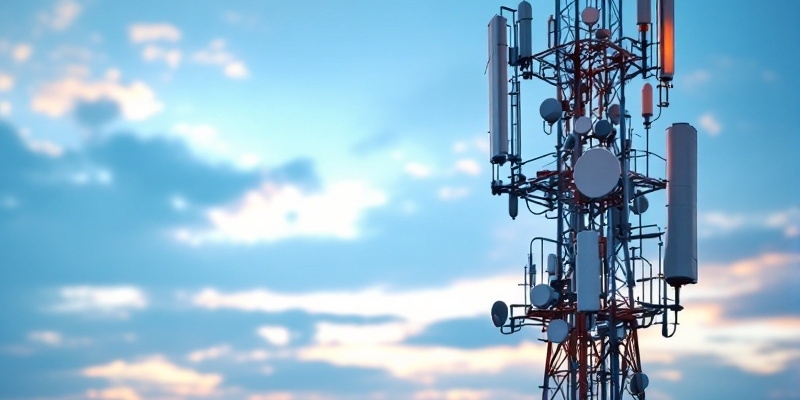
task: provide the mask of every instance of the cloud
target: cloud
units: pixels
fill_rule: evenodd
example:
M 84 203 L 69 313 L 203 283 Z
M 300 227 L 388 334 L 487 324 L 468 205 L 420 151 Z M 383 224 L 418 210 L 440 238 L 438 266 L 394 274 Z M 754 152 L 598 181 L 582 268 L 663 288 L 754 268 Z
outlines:
M 142 399 L 134 389 L 124 386 L 119 387 L 113 387 L 106 389 L 99 390 L 93 389 L 88 390 L 86 394 L 89 399 L 110 400 L 140 400 Z
M 235 79 L 242 79 L 249 76 L 249 72 L 245 64 L 227 51 L 225 41 L 220 39 L 216 39 L 209 44 L 206 48 L 194 53 L 193 58 L 196 63 L 221 66 L 224 74 L 229 77 Z
M 130 311 L 148 308 L 147 296 L 139 288 L 132 286 L 68 286 L 60 289 L 59 294 L 61 301 L 53 309 L 58 312 L 71 313 L 84 313 L 89 315 L 127 317 Z
M 420 163 L 416 162 L 409 162 L 404 167 L 404 171 L 409 175 L 416 178 L 426 178 L 430 176 L 431 172 L 430 168 Z
M 61 0 L 55 4 L 52 10 L 46 13 L 40 14 L 39 19 L 42 23 L 51 29 L 57 31 L 64 30 L 71 26 L 80 14 L 83 8 L 77 2 L 70 0 Z
M 212 360 L 228 354 L 231 352 L 231 347 L 228 345 L 221 345 L 203 349 L 197 350 L 190 353 L 187 357 L 187 359 L 193 362 L 202 362 L 208 360 Z
M 60 117 L 73 110 L 80 101 L 90 102 L 105 99 L 113 100 L 118 104 L 124 117 L 129 120 L 138 121 L 146 119 L 159 112 L 163 109 L 163 104 L 159 101 L 151 88 L 142 82 L 136 81 L 127 86 L 109 78 L 97 81 L 88 81 L 78 78 L 68 78 L 44 84 L 37 88 L 33 96 L 31 103 L 32 110 L 52 117 Z
M 712 113 L 706 113 L 701 115 L 699 119 L 699 123 L 702 129 L 706 131 L 711 137 L 717 136 L 721 133 L 723 128 L 721 124 L 718 120 Z
M 499 293 L 507 293 L 509 287 L 515 287 L 519 280 L 517 275 L 509 276 L 504 275 L 456 281 L 442 287 L 411 289 L 403 291 L 392 291 L 382 287 L 375 287 L 339 292 L 282 293 L 264 289 L 227 293 L 208 288 L 196 293 L 191 300 L 195 306 L 208 309 L 227 309 L 273 313 L 299 310 L 315 314 L 368 317 L 393 317 L 405 322 L 426 326 L 436 322 L 454 319 L 467 318 L 486 315 L 488 320 L 488 309 Z M 389 325 L 382 329 L 393 327 Z
M 453 187 L 447 186 L 441 188 L 438 192 L 438 197 L 440 200 L 447 201 L 455 200 L 463 198 L 469 195 L 470 191 L 467 187 Z
M 443 376 L 479 374 L 496 374 L 515 367 L 536 371 L 547 353 L 545 345 L 524 342 L 516 346 L 497 346 L 474 349 L 464 349 L 434 346 L 383 345 L 313 345 L 298 350 L 298 359 L 305 361 L 322 361 L 341 367 L 377 368 L 387 371 L 394 377 L 428 384 Z
M 107 364 L 88 367 L 81 371 L 83 376 L 93 378 L 104 378 L 113 383 L 131 385 L 141 385 L 145 387 L 154 387 L 158 391 L 173 395 L 184 396 L 207 396 L 213 394 L 223 380 L 222 376 L 218 374 L 205 374 L 175 365 L 164 357 L 156 355 L 133 362 L 129 362 L 122 360 L 116 360 Z
M 11 114 L 12 110 L 12 106 L 10 102 L 3 100 L 5 101 L 0 101 L 0 116 L 8 116 Z
M 12 76 L 8 74 L 2 73 L 0 73 L 0 92 L 8 91 L 12 89 L 14 85 L 14 80 Z
M 160 61 L 166 63 L 170 68 L 175 69 L 180 65 L 182 54 L 180 50 L 174 49 L 170 50 L 162 48 L 152 44 L 148 44 L 142 51 L 142 56 L 145 61 Z
M 290 340 L 290 333 L 288 329 L 284 327 L 280 326 L 262 326 L 258 328 L 257 333 L 258 335 L 271 344 L 277 346 L 282 347 L 288 345 Z
M 690 88 L 694 88 L 708 83 L 711 81 L 711 74 L 708 70 L 702 69 L 697 69 L 684 75 L 682 84 Z
M 138 23 L 128 26 L 128 32 L 129 38 L 132 43 L 144 43 L 161 41 L 176 42 L 181 39 L 181 31 L 176 27 L 167 23 Z
M 333 183 L 317 192 L 308 193 L 295 185 L 280 185 L 270 181 L 263 183 L 260 188 L 248 191 L 241 199 L 231 206 L 225 207 L 213 207 L 206 212 L 207 218 L 211 225 L 210 229 L 193 230 L 185 229 L 177 231 L 175 237 L 180 241 L 195 244 L 210 242 L 256 243 L 261 242 L 269 242 L 296 237 L 329 237 L 347 240 L 357 238 L 360 234 L 359 223 L 362 215 L 366 210 L 383 205 L 387 200 L 385 194 L 357 181 Z
M 461 159 L 456 162 L 455 166 L 455 170 L 458 172 L 473 176 L 479 175 L 481 171 L 480 165 L 476 161 L 472 159 Z
M 791 238 L 800 236 L 800 207 L 791 207 L 783 210 L 768 212 L 759 212 L 737 213 L 714 211 L 702 212 L 698 214 L 699 237 L 704 238 L 709 238 L 729 235 L 738 232 L 754 230 L 773 230 L 782 232 L 785 237 Z
M 33 53 L 33 49 L 30 45 L 22 43 L 15 46 L 12 50 L 12 57 L 15 61 L 20 62 L 24 62 L 30 58 Z
M 58 346 L 63 343 L 63 339 L 62 335 L 58 332 L 54 331 L 33 331 L 28 334 L 28 340 L 32 342 L 39 343 L 51 346 Z

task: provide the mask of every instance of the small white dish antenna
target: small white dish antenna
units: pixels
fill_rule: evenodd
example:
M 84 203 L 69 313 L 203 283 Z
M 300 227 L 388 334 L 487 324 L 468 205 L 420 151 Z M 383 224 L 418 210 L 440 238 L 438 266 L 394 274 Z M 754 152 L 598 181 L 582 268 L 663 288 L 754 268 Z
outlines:
M 574 127 L 574 132 L 581 136 L 588 134 L 592 128 L 592 124 L 591 119 L 585 116 L 580 116 L 575 120 Z
M 606 40 L 610 38 L 611 34 L 610 30 L 608 29 L 598 29 L 595 33 L 595 35 L 596 39 L 601 40 Z
M 540 113 L 541 117 L 551 125 L 556 122 L 561 118 L 562 110 L 563 112 L 561 102 L 553 98 L 549 98 L 544 100 L 540 106 Z
M 592 7 L 586 7 L 581 14 L 581 18 L 583 22 L 587 25 L 591 26 L 597 23 L 599 19 L 599 9 Z
M 599 120 L 595 123 L 594 130 L 594 136 L 599 138 L 604 139 L 610 135 L 613 129 L 611 122 L 604 120 Z
M 491 311 L 491 315 L 493 323 L 497 327 L 502 327 L 506 322 L 508 318 L 508 308 L 506 304 L 502 301 L 496 301 L 493 305 Z
M 545 309 L 551 307 L 558 299 L 558 294 L 550 285 L 544 284 L 540 284 L 531 289 L 530 294 L 531 304 L 537 308 L 541 309 Z
M 608 194 L 618 186 L 620 178 L 621 172 L 619 161 L 613 153 L 606 149 L 601 147 L 596 147 L 585 151 L 577 161 L 574 168 L 573 177 L 578 190 L 584 195 L 590 198 L 595 199 L 600 198 Z
M 568 337 L 569 333 L 569 326 L 567 322 L 561 319 L 554 319 L 548 324 L 547 329 L 547 340 L 551 342 L 558 343 L 562 343 Z
M 618 104 L 612 104 L 608 109 L 608 117 L 614 125 L 618 125 L 620 121 L 621 116 L 620 107 Z

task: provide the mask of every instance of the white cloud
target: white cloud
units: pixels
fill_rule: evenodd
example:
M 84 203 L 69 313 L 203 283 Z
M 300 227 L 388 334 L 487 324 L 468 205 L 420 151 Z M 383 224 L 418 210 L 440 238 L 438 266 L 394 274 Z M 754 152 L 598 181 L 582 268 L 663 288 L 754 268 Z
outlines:
M 235 79 L 242 79 L 249 76 L 249 72 L 245 64 L 227 51 L 225 41 L 221 39 L 216 39 L 209 44 L 206 48 L 194 53 L 193 58 L 196 63 L 221 66 L 224 74 L 229 77 Z
M 63 339 L 62 335 L 58 332 L 54 331 L 33 331 L 28 334 L 28 340 L 32 342 L 39 343 L 51 346 L 58 346 L 63 343 Z
M 60 312 L 85 313 L 92 315 L 123 317 L 127 317 L 129 312 L 133 310 L 141 310 L 148 307 L 148 301 L 145 293 L 136 287 L 130 286 L 69 286 L 59 289 L 59 295 L 62 301 L 54 307 L 54 311 Z
M 280 326 L 262 326 L 257 329 L 257 334 L 265 340 L 270 343 L 276 346 L 285 346 L 289 344 L 290 338 L 290 333 L 288 329 L 284 327 Z
M 791 207 L 786 209 L 770 212 L 731 213 L 727 212 L 711 211 L 698 213 L 698 235 L 703 238 L 718 237 L 745 230 L 777 230 L 783 232 L 784 236 L 789 238 L 800 236 L 800 207 Z
M 12 50 L 12 57 L 15 61 L 19 62 L 23 62 L 29 59 L 33 53 L 33 49 L 30 45 L 22 43 L 15 46 Z
M 75 103 L 79 100 L 91 101 L 101 98 L 108 98 L 117 102 L 120 106 L 123 116 L 127 119 L 136 121 L 146 119 L 162 110 L 164 105 L 156 99 L 156 95 L 151 88 L 142 82 L 136 81 L 127 86 L 118 82 L 112 76 L 104 80 L 90 81 L 74 77 L 66 78 L 59 81 L 47 83 L 39 87 L 34 94 L 31 103 L 32 110 L 53 117 L 60 117 L 71 111 Z
M 12 106 L 10 102 L 6 101 L 0 101 L 0 116 L 8 116 L 11 114 L 12 110 Z
M 447 186 L 440 189 L 438 193 L 439 199 L 445 201 L 456 200 L 468 196 L 470 192 L 469 188 L 463 187 L 451 187 Z
M 321 322 L 316 324 L 314 342 L 321 345 L 374 345 L 400 343 L 410 337 L 423 331 L 426 326 L 424 323 L 393 322 L 374 324 L 343 324 L 335 323 Z
M 462 173 L 473 176 L 479 175 L 481 170 L 480 165 L 475 160 L 471 159 L 461 159 L 456 162 L 455 166 L 455 170 Z
M 695 70 L 688 73 L 682 78 L 683 80 L 682 85 L 692 88 L 708 83 L 711 79 L 711 74 L 708 70 L 700 69 L 699 70 Z
M 12 89 L 14 85 L 14 80 L 12 76 L 8 74 L 2 73 L 0 73 L 0 92 L 8 91 Z
M 136 43 L 143 43 L 161 41 L 176 42 L 181 39 L 181 31 L 176 27 L 170 24 L 164 23 L 140 23 L 129 26 L 128 32 L 131 42 Z
M 392 291 L 382 287 L 371 287 L 363 289 L 337 292 L 281 293 L 265 289 L 228 293 L 223 293 L 215 289 L 204 289 L 192 297 L 193 304 L 199 307 L 210 309 L 235 309 L 245 311 L 258 311 L 272 313 L 299 310 L 310 313 L 346 316 L 377 317 L 385 316 L 394 317 L 406 322 L 425 326 L 440 321 L 486 315 L 488 320 L 488 310 L 496 297 L 508 292 L 508 287 L 516 287 L 520 277 L 515 274 L 456 281 L 443 287 L 424 288 L 402 291 Z M 339 325 L 344 329 L 349 329 L 347 325 Z M 388 325 L 380 329 L 387 329 L 394 325 Z M 331 337 L 339 337 L 334 332 Z
M 433 346 L 381 345 L 314 345 L 298 350 L 298 358 L 303 361 L 325 362 L 342 367 L 378 368 L 386 371 L 395 377 L 429 384 L 434 382 L 438 377 L 463 374 L 496 374 L 511 368 L 523 368 L 530 371 L 540 369 L 546 354 L 546 345 L 524 342 L 516 346 L 497 346 L 474 349 L 467 349 Z
M 240 61 L 235 61 L 229 63 L 225 65 L 224 72 L 225 75 L 231 78 L 238 79 L 246 78 L 250 74 L 245 64 Z
M 187 359 L 193 362 L 200 362 L 219 358 L 225 355 L 230 354 L 231 350 L 230 345 L 221 345 L 203 349 L 197 350 L 190 353 L 187 357 Z
M 185 396 L 205 396 L 212 395 L 223 380 L 222 376 L 218 374 L 205 374 L 175 365 L 162 356 L 153 356 L 134 362 L 128 362 L 121 360 L 116 360 L 107 364 L 94 366 L 86 368 L 81 371 L 83 376 L 94 378 L 104 378 L 114 383 L 131 384 L 139 384 L 156 388 L 161 391 L 172 395 Z
M 495 399 L 514 400 L 529 400 L 531 397 L 530 393 L 524 392 L 514 392 L 506 390 L 479 390 L 467 388 L 454 388 L 445 390 L 427 389 L 416 392 L 412 397 L 413 400 L 491 400 Z M 648 399 L 650 393 L 648 390 Z
M 430 168 L 420 163 L 416 162 L 409 162 L 404 167 L 404 171 L 413 177 L 418 178 L 425 178 L 430 176 L 431 172 Z
M 213 208 L 207 211 L 207 217 L 212 226 L 210 229 L 196 231 L 183 229 L 176 231 L 176 239 L 191 244 L 220 241 L 242 243 L 270 242 L 295 237 L 331 237 L 341 239 L 355 239 L 360 235 L 359 222 L 363 213 L 368 209 L 383 205 L 387 200 L 385 194 L 369 187 L 362 182 L 341 182 L 332 184 L 318 192 L 308 193 L 293 185 L 277 185 L 265 182 L 259 189 L 249 191 L 233 206 Z
M 101 390 L 91 389 L 86 392 L 87 397 L 88 399 L 111 400 L 140 400 L 142 399 L 136 391 L 129 387 L 124 386 L 120 387 L 113 387 Z
M 161 61 L 167 64 L 169 67 L 174 69 L 178 67 L 181 61 L 182 55 L 181 51 L 176 49 L 169 50 L 150 44 L 142 50 L 142 56 L 145 61 Z
M 50 28 L 50 29 L 58 31 L 67 29 L 77 18 L 80 14 L 82 10 L 80 4 L 72 0 L 60 0 L 50 12 L 44 13 L 39 16 L 40 21 Z
M 721 133 L 723 128 L 721 124 L 718 120 L 712 113 L 706 113 L 701 115 L 699 119 L 699 123 L 702 129 L 706 131 L 710 136 L 716 136 Z
M 217 129 L 211 125 L 203 124 L 194 124 L 180 123 L 173 126 L 170 133 L 175 136 L 186 142 L 192 151 L 201 156 L 225 156 L 229 155 L 229 145 L 221 140 Z

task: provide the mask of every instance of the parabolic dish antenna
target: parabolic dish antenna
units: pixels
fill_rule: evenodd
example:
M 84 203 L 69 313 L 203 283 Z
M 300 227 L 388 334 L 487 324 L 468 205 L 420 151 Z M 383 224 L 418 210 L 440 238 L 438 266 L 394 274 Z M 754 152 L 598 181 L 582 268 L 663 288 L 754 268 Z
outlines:
M 591 131 L 592 127 L 592 123 L 590 118 L 584 116 L 580 116 L 575 120 L 574 127 L 574 131 L 581 136 L 583 136 L 587 134 Z
M 569 333 L 569 326 L 567 322 L 561 319 L 553 319 L 548 325 L 546 335 L 547 333 L 547 340 L 551 342 L 557 343 L 561 343 L 568 337 Z
M 619 161 L 613 153 L 606 149 L 601 147 L 595 147 L 584 152 L 575 164 L 573 175 L 574 181 L 577 188 L 583 195 L 594 199 L 603 197 L 615 189 L 619 183 L 621 172 Z
M 491 315 L 493 323 L 497 327 L 502 327 L 506 323 L 508 316 L 508 309 L 506 304 L 502 301 L 496 301 L 493 305 L 491 311 Z
M 620 121 L 621 114 L 620 110 L 620 106 L 617 104 L 612 104 L 609 108 L 607 113 L 609 118 L 614 125 L 618 125 Z
M 602 119 L 604 120 L 599 120 L 595 123 L 594 130 L 594 136 L 595 136 L 601 139 L 604 139 L 610 135 L 613 129 L 612 125 L 609 121 Z
M 544 100 L 540 106 L 540 114 L 542 118 L 550 124 L 557 122 L 561 118 L 562 110 L 562 105 L 557 99 L 549 98 Z
M 548 308 L 553 305 L 558 298 L 558 294 L 550 285 L 544 284 L 539 284 L 532 288 L 530 292 L 531 304 L 537 308 L 542 309 Z
M 593 25 L 597 23 L 599 19 L 599 9 L 592 7 L 586 7 L 581 14 L 581 18 L 584 23 L 589 26 Z

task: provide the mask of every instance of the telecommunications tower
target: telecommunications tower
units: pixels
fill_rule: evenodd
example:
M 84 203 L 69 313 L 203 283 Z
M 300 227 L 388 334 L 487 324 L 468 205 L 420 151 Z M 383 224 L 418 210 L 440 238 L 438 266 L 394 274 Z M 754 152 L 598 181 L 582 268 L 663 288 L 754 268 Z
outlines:
M 516 219 L 521 201 L 531 213 L 554 221 L 555 235 L 531 239 L 524 281 L 526 288 L 524 303 L 507 305 L 499 301 L 492 306 L 491 319 L 504 335 L 516 332 L 528 325 L 540 328 L 547 347 L 541 399 L 644 399 L 649 380 L 641 365 L 638 330 L 658 325 L 666 338 L 672 336 L 677 328 L 681 286 L 697 283 L 696 197 L 697 177 L 697 130 L 687 123 L 676 123 L 666 128 L 666 158 L 650 151 L 650 129 L 668 103 L 674 70 L 674 0 L 637 0 L 635 34 L 625 36 L 622 0 L 555 0 L 555 13 L 547 18 L 547 36 L 533 36 L 534 9 L 526 0 L 515 9 L 505 7 L 489 21 L 488 63 L 490 118 L 490 160 L 493 166 L 492 195 L 508 195 L 510 216 Z M 524 81 L 540 80 L 552 87 L 552 97 L 540 102 L 538 121 L 524 133 L 551 135 L 555 149 L 527 160 L 521 156 L 522 120 L 521 91 Z M 661 193 L 666 188 L 666 228 L 648 222 L 649 197 Z M 641 117 L 628 115 L 626 91 L 632 84 L 641 95 Z M 641 132 L 633 129 L 633 120 L 641 121 Z M 654 83 L 659 98 L 654 110 Z M 652 4 L 656 2 L 654 23 Z

